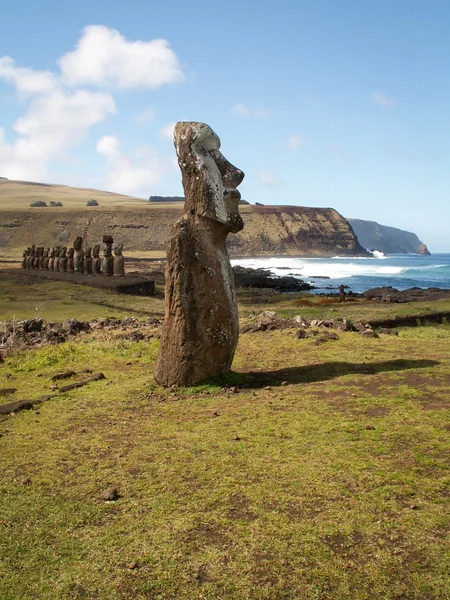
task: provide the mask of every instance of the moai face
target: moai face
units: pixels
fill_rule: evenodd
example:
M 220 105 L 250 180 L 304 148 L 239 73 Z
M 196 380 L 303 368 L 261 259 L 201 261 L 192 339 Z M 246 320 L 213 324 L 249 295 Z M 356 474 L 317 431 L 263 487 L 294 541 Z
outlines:
M 60 257 L 65 258 L 66 258 L 67 254 L 67 249 L 68 248 L 64 247 L 61 249 L 60 256 Z
M 110 244 L 105 244 L 103 247 L 103 253 L 104 257 L 111 257 L 112 255 L 112 249 Z
M 78 236 L 75 240 L 73 244 L 73 248 L 76 250 L 80 250 L 82 247 L 82 237 Z
M 241 196 L 237 189 L 244 177 L 244 173 L 229 162 L 220 151 L 220 139 L 209 126 L 203 123 L 191 122 L 180 122 L 175 126 L 174 141 L 182 176 L 186 200 L 185 205 L 185 212 L 208 218 L 225 225 L 228 231 L 236 233 L 243 228 L 243 222 L 239 212 L 239 201 Z
M 123 245 L 121 243 L 114 248 L 114 254 L 117 256 L 122 256 L 123 249 Z
M 92 250 L 92 254 L 93 258 L 99 258 L 100 250 L 100 245 L 95 245 Z
M 67 252 L 67 257 L 69 258 L 73 258 L 74 254 L 74 248 L 69 248 Z
M 92 248 L 89 247 L 85 248 L 84 254 L 85 258 L 90 258 L 91 256 L 91 249 Z

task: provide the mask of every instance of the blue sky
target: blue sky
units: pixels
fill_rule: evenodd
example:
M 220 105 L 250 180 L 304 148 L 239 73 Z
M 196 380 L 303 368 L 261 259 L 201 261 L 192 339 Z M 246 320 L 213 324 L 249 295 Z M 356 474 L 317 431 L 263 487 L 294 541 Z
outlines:
M 349 0 L 209 1 L 128 0 L 79 0 L 75 3 L 26 0 L 0 5 L 0 176 L 104 189 L 141 196 L 183 194 L 170 133 L 173 122 L 180 120 L 204 121 L 221 137 L 223 153 L 247 174 L 240 188 L 243 197 L 253 203 L 333 207 L 346 217 L 362 218 L 413 231 L 435 252 L 450 251 L 450 4 L 449 0 Z

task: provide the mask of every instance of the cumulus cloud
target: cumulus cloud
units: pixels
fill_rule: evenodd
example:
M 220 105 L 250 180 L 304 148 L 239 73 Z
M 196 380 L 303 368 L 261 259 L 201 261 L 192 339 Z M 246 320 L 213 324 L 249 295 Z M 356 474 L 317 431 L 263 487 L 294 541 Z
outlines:
M 166 39 L 156 39 L 148 41 L 128 41 L 116 30 L 103 26 L 86 26 L 75 50 L 64 55 L 58 61 L 62 75 L 67 84 L 71 86 L 78 86 L 87 84 L 114 89 L 147 88 L 157 88 L 164 84 L 182 82 L 185 77 L 176 55 L 170 48 Z
M 179 65 L 178 59 L 165 40 L 140 41 L 128 42 L 118 31 L 102 26 L 93 26 L 85 29 L 75 51 L 65 54 L 59 61 L 61 73 L 54 73 L 17 66 L 12 58 L 6 56 L 0 57 L 0 79 L 13 86 L 24 106 L 24 114 L 11 125 L 17 136 L 11 141 L 7 141 L 4 130 L 0 128 L 0 162 L 2 175 L 14 179 L 26 179 L 46 180 L 49 176 L 49 169 L 52 161 L 59 160 L 75 145 L 81 142 L 91 127 L 117 112 L 115 101 L 110 93 L 96 89 L 83 89 L 81 85 L 86 84 L 99 88 L 105 87 L 123 89 L 137 87 L 155 88 L 164 84 L 182 80 L 184 76 Z M 97 150 L 104 154 L 113 151 L 112 139 L 109 148 L 105 139 Z M 141 123 L 154 117 L 150 108 L 138 117 Z M 147 178 L 138 170 L 135 174 L 137 180 Z M 122 162 L 122 174 L 127 170 L 125 158 Z
M 174 130 L 176 123 L 176 121 L 168 123 L 165 127 L 161 128 L 159 132 L 160 136 L 172 142 L 173 142 L 174 134 Z
M 264 106 L 260 105 L 247 106 L 241 103 L 236 103 L 231 110 L 232 114 L 248 119 L 266 119 L 271 115 L 271 111 Z
M 96 150 L 107 159 L 108 172 L 105 185 L 107 190 L 134 196 L 147 197 L 151 194 L 153 187 L 160 182 L 165 171 L 169 165 L 156 152 L 151 146 L 141 146 L 135 149 L 130 153 L 121 152 L 119 140 L 114 136 L 104 136 L 97 141 Z
M 388 95 L 381 91 L 376 91 L 370 96 L 370 101 L 378 105 L 383 108 L 388 108 L 396 104 L 396 99 L 393 97 L 388 96 Z
M 288 145 L 289 149 L 294 150 L 298 148 L 299 146 L 305 142 L 305 138 L 301 135 L 297 133 L 293 133 L 289 138 L 288 141 Z
M 258 176 L 260 184 L 268 188 L 275 188 L 279 186 L 279 183 L 274 173 L 270 171 L 266 170 L 264 170 L 259 172 Z

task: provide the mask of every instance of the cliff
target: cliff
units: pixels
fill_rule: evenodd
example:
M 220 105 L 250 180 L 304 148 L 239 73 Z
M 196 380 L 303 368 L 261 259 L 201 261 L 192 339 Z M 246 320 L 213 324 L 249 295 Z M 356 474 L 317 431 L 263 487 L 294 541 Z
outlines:
M 159 251 L 165 250 L 172 226 L 182 213 L 183 206 L 182 202 L 149 202 L 145 200 L 102 191 L 47 184 L 0 180 L 0 247 L 23 248 L 33 244 L 45 246 L 60 245 L 70 245 L 78 234 L 84 237 L 85 245 L 92 245 L 101 241 L 104 234 L 112 235 L 114 240 L 124 244 L 126 251 L 134 250 Z M 255 206 L 243 204 L 239 207 L 245 224 L 243 232 L 228 237 L 230 256 L 288 255 L 307 256 L 359 255 L 364 257 L 367 253 L 359 243 L 349 223 L 335 209 L 288 206 Z M 31 208 L 30 204 L 37 201 L 46 201 L 47 208 Z M 86 203 L 94 198 L 100 206 L 87 207 Z M 64 206 L 50 206 L 50 202 L 60 202 Z
M 382 225 L 376 222 L 357 219 L 348 219 L 361 245 L 365 248 L 371 250 L 379 250 L 387 254 L 398 253 L 411 253 L 430 254 L 425 245 L 414 233 L 388 226 Z
M 118 208 L 114 210 L 106 210 L 98 207 L 82 210 L 67 210 L 63 208 L 38 208 L 27 211 L 0 211 L 0 247 L 24 248 L 32 244 L 47 246 L 59 244 L 68 246 L 78 234 L 84 237 L 85 246 L 100 242 L 104 234 L 112 235 L 115 241 L 123 243 L 127 250 L 164 250 L 170 235 L 172 225 L 182 213 L 182 205 L 160 206 L 138 208 Z M 287 255 L 307 256 L 366 255 L 365 251 L 359 244 L 349 224 L 337 211 L 330 209 L 292 207 L 265 207 L 243 206 L 242 213 L 245 225 L 243 232 L 228 237 L 230 256 Z

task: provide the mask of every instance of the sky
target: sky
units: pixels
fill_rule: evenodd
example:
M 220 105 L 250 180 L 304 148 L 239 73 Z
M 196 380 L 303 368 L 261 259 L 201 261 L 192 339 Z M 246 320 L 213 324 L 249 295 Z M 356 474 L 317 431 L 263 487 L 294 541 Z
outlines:
M 224 155 L 247 175 L 240 187 L 242 197 L 252 203 L 331 207 L 348 218 L 361 218 L 415 232 L 432 252 L 450 252 L 450 0 L 230 0 L 223 2 L 200 0 L 78 0 L 72 3 L 50 0 L 0 1 L 0 176 L 15 179 L 90 187 L 138 196 L 183 194 L 171 133 L 176 121 L 200 121 L 209 124 L 220 137 Z

